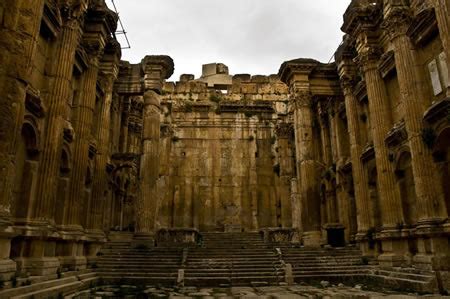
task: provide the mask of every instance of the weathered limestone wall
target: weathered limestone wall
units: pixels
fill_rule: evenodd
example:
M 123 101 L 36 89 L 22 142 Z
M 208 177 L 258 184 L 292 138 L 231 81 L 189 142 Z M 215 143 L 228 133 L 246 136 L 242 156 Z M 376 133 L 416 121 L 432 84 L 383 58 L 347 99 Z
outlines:
M 289 134 L 278 129 L 286 121 L 287 107 L 287 87 L 276 77 L 236 75 L 223 94 L 220 90 L 208 89 L 206 83 L 192 80 L 165 84 L 161 103 L 162 115 L 161 155 L 159 187 L 161 199 L 158 222 L 158 227 L 191 227 L 203 230 L 256 230 L 263 227 L 291 227 L 290 180 L 293 174 L 293 150 Z

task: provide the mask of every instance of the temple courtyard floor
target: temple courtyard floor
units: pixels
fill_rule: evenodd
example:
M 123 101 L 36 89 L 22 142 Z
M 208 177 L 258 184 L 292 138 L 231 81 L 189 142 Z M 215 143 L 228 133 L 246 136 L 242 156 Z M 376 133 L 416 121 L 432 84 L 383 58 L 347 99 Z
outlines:
M 233 298 L 254 299 L 258 298 L 269 299 L 292 299 L 311 298 L 315 299 L 324 298 L 348 298 L 367 299 L 384 298 L 399 299 L 422 298 L 450 298 L 450 296 L 434 295 L 421 295 L 413 293 L 402 293 L 382 290 L 380 285 L 380 291 L 366 290 L 364 286 L 360 285 L 351 286 L 337 285 L 330 285 L 327 281 L 322 281 L 321 285 L 315 286 L 306 285 L 284 286 L 239 287 L 217 288 L 204 288 L 190 287 L 172 288 L 147 286 L 145 289 L 127 285 L 117 286 L 103 286 L 76 294 L 69 297 L 74 299 L 127 298 L 170 298 L 174 299 L 203 298 L 223 298 Z

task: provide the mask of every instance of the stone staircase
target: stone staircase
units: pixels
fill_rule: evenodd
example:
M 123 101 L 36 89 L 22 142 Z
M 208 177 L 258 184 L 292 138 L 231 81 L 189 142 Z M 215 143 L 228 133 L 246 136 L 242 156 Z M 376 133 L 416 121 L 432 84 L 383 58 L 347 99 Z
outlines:
M 203 243 L 201 247 L 193 248 L 189 249 L 185 267 L 185 285 L 201 286 L 222 285 L 233 286 L 275 284 L 284 281 L 284 273 L 281 260 L 280 260 L 272 247 L 265 244 L 258 233 L 202 233 L 203 239 Z
M 178 270 L 181 266 L 182 254 L 183 248 L 162 248 L 156 247 L 152 248 L 142 247 L 132 248 L 131 241 L 115 240 L 106 244 L 102 249 L 97 262 L 97 274 L 107 283 L 116 283 L 119 281 L 125 283 L 145 283 L 169 285 L 175 285 L 178 274 Z
M 283 261 L 292 265 L 293 278 L 297 282 L 315 280 L 333 280 L 333 281 L 357 279 L 370 274 L 372 267 L 364 264 L 360 250 L 354 247 L 313 249 L 309 248 L 298 248 L 285 246 L 281 248 Z

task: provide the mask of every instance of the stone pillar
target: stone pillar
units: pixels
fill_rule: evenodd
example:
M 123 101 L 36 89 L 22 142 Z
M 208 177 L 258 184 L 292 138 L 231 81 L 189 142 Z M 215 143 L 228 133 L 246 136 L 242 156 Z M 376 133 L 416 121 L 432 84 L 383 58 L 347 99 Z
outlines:
M 358 102 L 353 93 L 353 81 L 346 76 L 346 71 L 341 69 L 341 80 L 345 98 L 345 107 L 347 114 L 348 133 L 350 137 L 350 154 L 352 162 L 353 185 L 355 190 L 356 208 L 356 219 L 358 227 L 358 232 L 356 238 L 361 243 L 364 254 L 370 254 L 367 242 L 366 242 L 367 233 L 370 227 L 370 211 L 369 194 L 367 191 L 368 185 L 367 174 L 361 161 L 361 156 L 364 146 L 361 142 L 361 129 L 359 125 L 359 115 Z
M 111 107 L 113 96 L 113 86 L 118 74 L 118 65 L 120 57 L 120 46 L 112 39 L 105 49 L 105 54 L 100 65 L 100 71 L 103 78 L 104 86 L 104 98 L 99 112 L 98 129 L 96 133 L 97 149 L 97 154 L 95 158 L 95 170 L 92 194 L 92 205 L 88 216 L 87 227 L 91 233 L 99 234 L 103 234 L 103 220 L 104 210 L 106 206 L 105 203 L 108 199 L 108 179 L 107 166 L 110 155 L 110 135 Z
M 86 7 L 80 6 L 73 9 L 67 19 L 63 26 L 57 43 L 55 47 L 53 72 L 49 75 L 51 82 L 47 104 L 48 109 L 47 116 L 46 135 L 44 136 L 39 173 L 38 188 L 34 210 L 34 218 L 47 222 L 53 223 L 56 189 L 58 177 L 63 134 L 63 130 L 65 126 L 65 121 L 62 116 L 64 115 L 66 105 L 69 101 L 71 94 L 71 81 L 76 49 L 80 40 L 80 21 L 78 17 L 83 13 Z
M 354 79 L 356 71 L 354 66 L 351 60 L 347 58 L 339 63 L 339 71 L 341 80 L 341 84 L 345 98 L 345 104 L 347 119 L 348 131 L 350 143 L 350 153 L 352 165 L 352 173 L 356 204 L 357 235 L 356 240 L 360 242 L 362 249 L 364 255 L 372 255 L 367 242 L 367 233 L 370 227 L 370 206 L 368 188 L 368 178 L 362 162 L 361 157 L 364 147 L 362 143 L 358 102 L 353 93 L 354 85 Z
M 312 101 L 311 95 L 307 88 L 302 89 L 297 86 L 294 93 L 291 94 L 293 102 L 295 106 L 294 115 L 296 142 L 297 164 L 299 183 L 299 193 L 302 199 L 301 215 L 303 231 L 303 241 L 305 246 L 320 246 L 321 242 L 320 200 L 318 184 L 318 175 L 317 171 L 318 165 L 315 159 L 314 151 L 312 122 L 313 114 L 311 107 Z
M 444 50 L 447 60 L 447 67 L 450 60 L 450 0 L 434 0 L 434 6 L 440 34 L 440 36 Z M 450 84 L 448 84 L 447 89 L 447 97 L 450 97 Z M 448 67 L 449 74 L 448 78 L 450 78 L 450 67 Z
M 394 165 L 389 160 L 389 153 L 384 141 L 387 134 L 392 126 L 392 122 L 387 93 L 383 80 L 378 70 L 378 61 L 380 52 L 376 47 L 369 43 L 371 38 L 366 31 L 359 34 L 357 42 L 358 52 L 358 59 L 362 67 L 364 73 L 369 101 L 370 118 L 375 152 L 375 156 L 377 171 L 377 186 L 379 194 L 382 218 L 382 223 L 383 231 L 376 236 L 383 240 L 383 254 L 379 256 L 379 261 L 382 266 L 397 266 L 402 264 L 404 260 L 404 254 L 408 251 L 406 240 L 396 239 L 401 236 L 398 228 L 400 224 L 404 223 L 400 195 L 396 182 Z
M 140 174 L 140 193 L 136 201 L 136 224 L 135 238 L 138 244 L 152 245 L 155 232 L 158 209 L 158 197 L 159 162 L 160 120 L 160 95 L 162 88 L 163 80 L 169 77 L 173 72 L 173 62 L 171 58 L 167 56 L 148 56 L 143 59 L 142 63 L 143 71 L 145 75 L 144 80 L 144 106 L 143 117 L 142 150 Z
M 385 1 L 385 7 L 384 26 L 388 31 L 392 42 L 394 46 L 396 67 L 397 71 L 400 93 L 405 111 L 405 124 L 408 135 L 412 161 L 412 167 L 417 198 L 417 208 L 418 222 L 421 224 L 438 223 L 446 219 L 447 217 L 443 192 L 438 175 L 438 170 L 436 164 L 434 163 L 431 150 L 422 142 L 423 114 L 426 108 L 423 104 L 424 93 L 420 86 L 422 81 L 418 72 L 415 66 L 418 59 L 412 43 L 406 33 L 409 27 L 410 21 L 410 12 L 408 7 L 404 6 L 398 6 L 390 1 Z M 447 14 L 447 23 L 449 17 Z

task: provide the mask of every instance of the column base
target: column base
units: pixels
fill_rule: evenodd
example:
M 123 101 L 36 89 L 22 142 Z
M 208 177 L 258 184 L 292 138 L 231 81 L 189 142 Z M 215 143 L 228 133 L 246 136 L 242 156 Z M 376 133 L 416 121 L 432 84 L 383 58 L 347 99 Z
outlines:
M 405 239 L 387 239 L 382 241 L 382 254 L 378 256 L 378 260 L 380 267 L 390 268 L 393 267 L 406 267 L 410 266 L 410 258 L 408 258 L 409 252 L 408 241 Z
M 62 256 L 64 257 L 59 257 L 61 268 L 66 269 L 69 271 L 77 271 L 86 269 L 87 265 L 87 262 L 86 257 L 82 256 Z
M 307 247 L 320 247 L 322 243 L 322 236 L 321 231 L 309 231 L 307 232 L 303 232 L 303 237 L 302 235 L 303 241 L 303 245 Z
M 16 272 L 16 262 L 10 259 L 2 259 L 4 260 L 0 260 L 0 281 L 8 281 L 12 279 L 15 276 Z
M 20 272 L 24 273 L 28 273 L 32 276 L 44 276 L 49 275 L 56 274 L 60 265 L 60 260 L 56 257 L 23 257 L 15 259 L 17 264 L 17 268 Z

